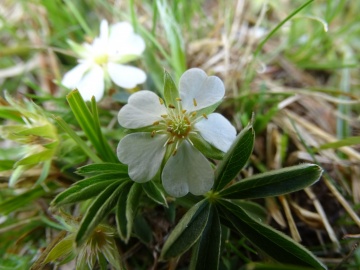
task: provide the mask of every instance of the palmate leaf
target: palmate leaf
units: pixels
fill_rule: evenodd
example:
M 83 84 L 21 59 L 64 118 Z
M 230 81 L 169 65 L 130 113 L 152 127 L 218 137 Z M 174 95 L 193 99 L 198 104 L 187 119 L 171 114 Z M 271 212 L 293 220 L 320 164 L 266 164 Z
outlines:
M 106 217 L 115 206 L 119 195 L 123 189 L 129 182 L 125 181 L 121 182 L 120 184 L 116 181 L 110 185 L 97 196 L 89 207 L 84 216 L 80 224 L 80 226 L 76 236 L 75 240 L 78 246 L 82 245 L 91 234 L 96 226 Z
M 219 216 L 217 210 L 214 206 L 211 206 L 208 220 L 199 240 L 195 246 L 191 261 L 190 269 L 198 270 L 203 269 L 205 270 L 218 269 L 220 256 L 221 238 L 222 233 L 220 221 Z
M 310 267 L 313 269 L 327 269 L 312 253 L 299 244 L 294 241 L 289 237 L 278 231 L 252 218 L 243 210 L 237 205 L 225 200 L 220 200 L 217 206 L 221 219 L 222 223 L 241 233 L 243 235 L 251 242 L 261 250 L 280 263 L 297 265 L 301 266 Z
M 168 258 L 179 256 L 192 247 L 201 236 L 204 230 L 209 218 L 210 212 L 210 206 L 208 200 L 203 200 L 196 204 L 184 215 L 175 228 L 169 236 L 164 245 L 161 254 L 161 258 L 165 260 L 170 259 Z
M 127 242 L 130 238 L 133 227 L 134 221 L 136 214 L 138 205 L 140 201 L 141 192 L 142 192 L 141 184 L 133 182 L 123 190 L 119 196 L 117 206 L 116 213 L 116 217 L 117 227 L 119 234 L 123 241 Z
M 219 165 L 215 173 L 214 191 L 218 191 L 222 189 L 232 180 L 233 180 L 240 171 L 245 165 L 249 158 L 253 150 L 255 136 L 253 128 L 251 125 L 249 125 L 240 132 L 232 145 L 230 149 L 226 154 L 223 160 Z
M 97 195 L 109 185 L 115 182 L 120 182 L 124 181 L 129 180 L 127 174 L 121 173 L 106 173 L 104 174 L 96 175 L 83 180 L 77 182 L 61 193 L 57 195 L 51 203 L 51 205 L 56 207 L 65 204 L 72 203 L 88 199 Z
M 322 173 L 322 169 L 318 166 L 313 164 L 301 164 L 303 165 L 294 166 L 259 174 L 252 176 L 237 183 L 220 192 L 220 196 L 229 199 L 251 199 L 268 197 L 281 195 L 300 190 L 318 181 Z

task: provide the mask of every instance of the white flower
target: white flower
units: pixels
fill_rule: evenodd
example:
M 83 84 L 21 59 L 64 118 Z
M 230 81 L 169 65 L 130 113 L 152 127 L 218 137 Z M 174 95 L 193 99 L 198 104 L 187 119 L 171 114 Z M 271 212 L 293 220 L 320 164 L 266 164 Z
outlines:
M 125 136 L 120 142 L 117 149 L 118 159 L 129 166 L 129 175 L 136 182 L 145 182 L 153 179 L 163 165 L 161 176 L 163 185 L 167 193 L 175 197 L 181 197 L 190 192 L 195 195 L 202 195 L 211 189 L 214 181 L 214 172 L 209 161 L 196 147 L 193 141 L 200 137 L 219 150 L 226 152 L 230 147 L 236 136 L 236 130 L 227 119 L 217 113 L 212 113 L 208 115 L 201 113 L 207 108 L 219 102 L 224 96 L 225 91 L 223 83 L 218 77 L 212 76 L 208 77 L 204 71 L 195 68 L 187 71 L 181 76 L 179 86 L 179 93 L 176 104 L 167 104 L 153 92 L 146 90 L 139 91 L 130 96 L 128 103 L 120 111 L 118 116 L 119 124 L 128 129 L 140 129 L 139 132 L 132 133 Z
M 132 26 L 126 22 L 117 23 L 109 27 L 107 20 L 102 20 L 100 27 L 100 33 L 99 37 L 95 38 L 92 44 L 85 43 L 82 47 L 77 45 L 77 52 L 82 59 L 78 60 L 79 64 L 65 74 L 62 83 L 65 87 L 72 89 L 77 88 L 85 101 L 90 100 L 93 95 L 97 101 L 103 97 L 105 88 L 105 81 L 109 77 L 118 86 L 129 89 L 134 87 L 138 84 L 144 83 L 146 79 L 146 75 L 141 69 L 124 64 L 139 57 L 145 49 L 145 44 L 142 38 L 133 32 Z M 71 43 L 74 48 L 77 44 Z

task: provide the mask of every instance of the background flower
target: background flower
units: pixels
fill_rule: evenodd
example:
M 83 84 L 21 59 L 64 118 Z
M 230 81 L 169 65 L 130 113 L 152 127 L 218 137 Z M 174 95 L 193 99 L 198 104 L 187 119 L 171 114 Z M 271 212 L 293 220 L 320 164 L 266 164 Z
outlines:
M 196 195 L 202 195 L 211 189 L 214 179 L 214 173 L 208 160 L 201 152 L 201 146 L 196 142 L 203 140 L 225 153 L 229 149 L 236 136 L 236 130 L 227 119 L 218 113 L 204 114 L 204 109 L 209 108 L 220 101 L 224 96 L 225 91 L 223 83 L 218 77 L 212 76 L 208 77 L 204 71 L 195 68 L 187 71 L 181 76 L 175 104 L 166 103 L 153 92 L 145 90 L 135 93 L 129 98 L 128 103 L 120 111 L 118 117 L 119 122 L 123 127 L 131 129 L 141 129 L 136 133 L 132 133 L 126 136 L 120 141 L 117 151 L 119 160 L 129 166 L 129 175 L 135 182 L 145 182 L 154 178 L 165 159 L 165 164 L 161 175 L 163 186 L 168 193 L 175 197 L 181 197 L 190 192 Z M 149 131 L 143 132 L 141 128 L 150 127 Z
M 95 38 L 92 44 L 86 43 L 81 47 L 73 42 L 68 42 L 78 54 L 82 58 L 78 60 L 79 64 L 65 74 L 61 84 L 71 89 L 78 88 L 84 100 L 90 100 L 93 95 L 97 101 L 103 97 L 105 89 L 105 83 L 109 78 L 118 86 L 129 89 L 134 87 L 138 84 L 145 82 L 146 78 L 146 74 L 141 69 L 124 64 L 139 57 L 143 52 L 145 48 L 145 44 L 142 38 L 133 32 L 132 26 L 126 22 L 117 23 L 109 27 L 107 20 L 102 20 L 100 27 L 100 33 L 99 37 Z

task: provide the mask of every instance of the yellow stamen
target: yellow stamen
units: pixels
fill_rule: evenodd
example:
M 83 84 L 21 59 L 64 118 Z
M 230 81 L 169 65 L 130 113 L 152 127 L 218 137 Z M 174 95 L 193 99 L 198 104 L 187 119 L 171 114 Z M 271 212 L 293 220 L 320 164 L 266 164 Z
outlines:
M 163 99 L 159 97 L 159 101 L 162 106 L 164 103 Z
M 163 118 L 167 118 L 169 116 L 166 114 L 160 116 Z
M 196 99 L 194 97 L 193 99 L 193 104 L 196 108 L 197 104 Z
M 187 110 L 182 110 L 182 113 L 185 114 Z
M 182 101 L 182 99 L 180 98 L 176 98 L 177 101 Z
M 205 119 L 209 119 L 208 118 L 206 114 L 202 114 L 202 115 Z
M 170 104 L 167 106 L 172 109 L 175 109 L 176 107 L 174 105 Z
M 160 122 L 158 121 L 156 121 L 152 124 L 155 125 L 159 125 Z
M 156 131 L 154 129 L 151 133 L 151 137 L 154 137 L 156 133 Z

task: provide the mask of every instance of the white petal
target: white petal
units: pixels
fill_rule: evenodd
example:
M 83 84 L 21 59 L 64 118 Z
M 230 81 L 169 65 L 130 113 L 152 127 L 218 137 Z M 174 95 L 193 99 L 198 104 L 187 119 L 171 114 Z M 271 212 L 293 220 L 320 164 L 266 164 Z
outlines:
M 111 63 L 108 63 L 108 72 L 110 77 L 115 84 L 124 88 L 129 89 L 133 88 L 137 85 L 145 82 L 146 78 L 146 75 L 144 71 L 135 67 L 130 66 Z
M 227 152 L 232 144 L 236 137 L 236 130 L 227 119 L 220 114 L 216 113 L 211 113 L 213 114 L 207 115 L 208 119 L 204 119 L 195 124 L 195 128 L 199 131 L 200 135 L 208 142 L 223 152 Z
M 141 55 L 145 48 L 145 43 L 143 39 L 138 35 L 134 33 L 132 25 L 126 22 L 123 22 L 112 25 L 110 29 L 109 46 L 109 54 L 130 55 Z
M 188 70 L 181 76 L 179 83 L 179 88 L 180 96 L 182 100 L 183 108 L 189 111 L 196 111 L 210 106 L 216 103 L 221 100 L 224 96 L 225 92 L 224 84 L 218 77 L 214 76 L 207 76 L 203 70 L 196 68 Z M 194 99 L 195 99 L 197 107 L 194 103 Z
M 109 37 L 109 28 L 107 20 L 102 19 L 104 20 L 101 21 L 100 28 L 100 33 L 99 38 L 102 40 L 107 42 Z
M 133 133 L 125 136 L 120 142 L 117 149 L 117 156 L 121 162 L 128 165 L 129 174 L 130 178 L 136 182 L 142 183 L 151 180 L 155 176 L 158 171 L 160 167 L 165 154 L 166 149 L 164 145 L 167 139 L 167 135 L 162 135 L 158 134 L 151 138 L 151 133 L 144 133 Z
M 84 62 L 79 64 L 69 71 L 65 73 L 64 77 L 61 83 L 61 84 L 70 89 L 72 89 L 76 88 L 82 78 L 84 74 L 90 67 L 89 63 L 88 62 Z
M 98 65 L 94 65 L 84 76 L 77 86 L 78 89 L 82 97 L 85 101 L 90 101 L 93 95 L 94 96 L 95 96 L 96 101 L 98 101 L 103 97 L 104 93 L 104 73 L 103 69 L 99 66 Z
M 180 145 L 176 154 L 170 157 L 165 166 L 162 173 L 162 181 L 165 191 L 173 197 L 180 197 L 184 196 L 189 192 L 195 195 L 202 195 L 209 191 L 213 185 L 214 181 L 214 172 L 208 160 L 195 148 L 187 141 L 183 141 Z
M 129 97 L 128 104 L 121 108 L 118 115 L 118 120 L 121 126 L 126 128 L 133 129 L 140 128 L 152 125 L 154 122 L 162 120 L 161 115 L 167 114 L 166 107 L 160 103 L 160 98 L 154 93 L 150 91 L 146 90 L 142 90 L 134 93 Z

